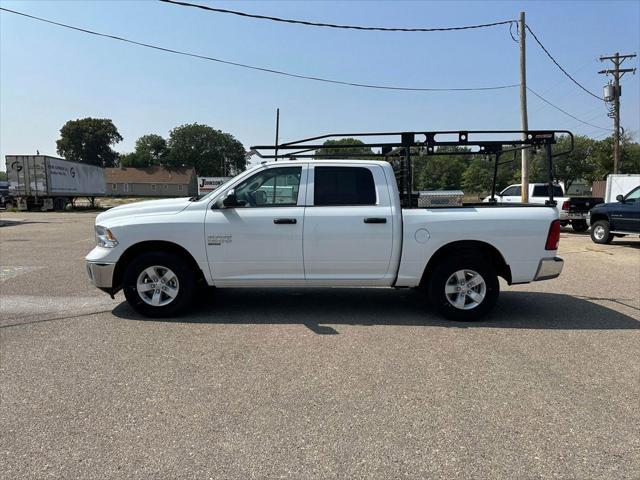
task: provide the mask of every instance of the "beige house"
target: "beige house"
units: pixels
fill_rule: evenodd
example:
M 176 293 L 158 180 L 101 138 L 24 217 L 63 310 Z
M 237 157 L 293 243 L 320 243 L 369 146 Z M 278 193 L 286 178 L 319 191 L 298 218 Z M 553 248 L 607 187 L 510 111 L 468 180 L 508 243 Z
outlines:
M 162 197 L 180 197 L 193 196 L 197 194 L 197 179 L 194 168 L 188 167 L 179 167 L 154 166 L 143 168 L 121 167 L 105 169 L 106 193 L 113 196 L 139 196 Z

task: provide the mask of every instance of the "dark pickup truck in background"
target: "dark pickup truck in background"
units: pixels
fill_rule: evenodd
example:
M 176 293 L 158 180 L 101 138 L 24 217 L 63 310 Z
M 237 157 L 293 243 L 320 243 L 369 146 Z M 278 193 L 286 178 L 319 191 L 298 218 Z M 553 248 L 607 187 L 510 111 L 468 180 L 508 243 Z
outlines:
M 571 223 L 573 229 L 578 232 L 583 232 L 588 230 L 589 226 L 587 220 L 589 217 L 591 209 L 600 204 L 604 203 L 604 199 L 597 197 L 571 197 L 567 198 L 561 199 L 560 210 L 561 225 L 564 226 Z
M 590 211 L 591 237 L 594 242 L 600 244 L 607 244 L 611 242 L 614 237 L 629 235 L 640 235 L 640 187 L 636 187 L 625 195 L 617 195 L 616 202 L 599 204 Z

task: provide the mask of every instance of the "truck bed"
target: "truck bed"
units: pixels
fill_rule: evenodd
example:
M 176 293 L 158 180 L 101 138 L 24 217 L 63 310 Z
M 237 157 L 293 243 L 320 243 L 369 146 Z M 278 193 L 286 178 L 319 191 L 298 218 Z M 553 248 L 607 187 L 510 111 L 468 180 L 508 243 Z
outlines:
M 604 199 L 599 197 L 569 197 L 568 213 L 586 213 L 590 211 L 593 207 L 599 204 L 604 203 Z
M 472 202 L 470 203 L 463 203 L 463 205 L 453 206 L 449 205 L 422 207 L 413 206 L 408 209 L 412 210 L 417 209 L 421 210 L 428 209 L 450 209 L 473 208 L 499 208 L 528 207 L 546 207 L 549 205 L 528 203 L 529 204 L 519 203 L 499 203 L 477 202 Z

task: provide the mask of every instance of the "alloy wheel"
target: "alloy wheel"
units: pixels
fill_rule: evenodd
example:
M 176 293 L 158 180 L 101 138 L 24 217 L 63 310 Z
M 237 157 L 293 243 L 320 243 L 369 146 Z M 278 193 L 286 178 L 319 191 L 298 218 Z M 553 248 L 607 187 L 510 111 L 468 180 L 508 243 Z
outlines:
M 136 289 L 140 298 L 149 305 L 157 307 L 167 305 L 174 301 L 178 294 L 180 288 L 178 278 L 172 270 L 166 267 L 155 265 L 147 268 L 142 271 L 138 277 L 136 284 Z
M 445 285 L 445 294 L 449 303 L 456 308 L 462 310 L 470 310 L 481 304 L 484 300 L 487 291 L 487 287 L 484 279 L 479 273 L 473 270 L 464 269 L 454 272 L 448 279 Z

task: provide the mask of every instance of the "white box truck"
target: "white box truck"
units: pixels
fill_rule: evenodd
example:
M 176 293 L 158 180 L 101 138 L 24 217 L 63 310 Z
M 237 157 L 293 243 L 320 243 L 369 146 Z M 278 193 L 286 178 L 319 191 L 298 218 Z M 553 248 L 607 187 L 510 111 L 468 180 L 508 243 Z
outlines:
M 98 196 L 105 196 L 106 188 L 103 168 L 98 166 L 75 162 L 44 155 L 6 155 L 6 168 L 9 184 L 9 200 L 6 206 L 13 206 L 21 210 L 25 210 L 38 207 L 42 210 L 62 210 L 77 197 L 86 197 L 93 201 Z
M 606 183 L 606 188 L 604 202 L 607 203 L 615 202 L 618 195 L 626 195 L 632 190 L 640 185 L 640 174 L 611 174 L 607 176 Z

